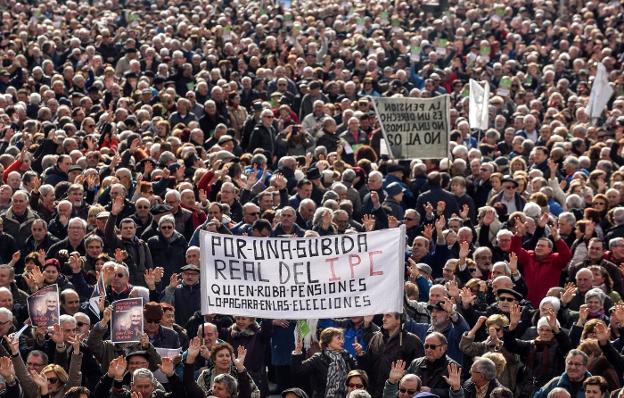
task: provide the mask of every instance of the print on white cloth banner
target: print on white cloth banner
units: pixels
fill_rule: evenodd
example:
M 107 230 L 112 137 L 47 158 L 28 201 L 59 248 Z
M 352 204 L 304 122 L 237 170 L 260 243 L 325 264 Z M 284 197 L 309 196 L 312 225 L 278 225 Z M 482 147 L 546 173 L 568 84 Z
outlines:
M 390 312 L 403 312 L 403 289 L 405 233 L 402 227 L 364 233 L 308 238 L 260 238 L 223 235 L 200 231 L 201 265 L 202 314 L 224 314 L 279 319 L 306 319 L 361 316 Z
M 373 98 L 374 107 L 378 117 L 384 137 L 394 159 L 440 159 L 448 156 L 448 146 L 450 130 L 450 100 L 448 94 L 431 98 L 389 97 L 377 97 Z

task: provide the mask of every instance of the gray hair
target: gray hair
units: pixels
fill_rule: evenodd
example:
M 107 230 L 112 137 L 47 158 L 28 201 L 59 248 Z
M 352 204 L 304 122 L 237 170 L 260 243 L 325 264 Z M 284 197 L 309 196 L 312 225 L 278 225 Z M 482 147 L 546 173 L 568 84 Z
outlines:
M 72 224 L 79 223 L 83 230 L 86 231 L 87 227 L 87 221 L 78 217 L 74 217 L 69 220 L 68 227 L 72 225 Z
M 74 325 L 74 326 L 76 325 L 76 321 L 74 317 L 72 315 L 64 314 L 59 317 L 59 324 L 70 323 Z
M 489 381 L 495 379 L 497 374 L 496 370 L 496 366 L 494 362 L 487 358 L 479 357 L 475 357 L 473 364 L 477 369 L 483 376 L 483 377 Z
M 312 221 L 313 226 L 319 226 L 321 225 L 321 221 L 324 215 L 329 212 L 331 216 L 332 212 L 333 214 L 332 210 L 326 207 L 320 207 L 316 209 L 316 210 L 313 217 L 313 223 Z
M 570 209 L 582 209 L 583 207 L 584 200 L 577 194 L 572 194 L 568 196 L 567 197 L 565 203 L 567 208 Z
M 135 370 L 132 374 L 132 378 L 133 382 L 138 378 L 144 378 L 149 379 L 152 384 L 156 384 L 156 380 L 152 372 L 148 369 L 142 368 L 140 368 Z
M 565 220 L 572 225 L 574 225 L 576 222 L 576 218 L 573 213 L 569 212 L 561 212 L 558 218 L 560 220 Z
M 570 357 L 577 356 L 581 356 L 583 359 L 583 363 L 586 367 L 587 366 L 589 359 L 588 355 L 584 352 L 578 349 L 573 349 L 569 351 L 566 357 L 566 359 Z
M 223 385 L 231 397 L 235 397 L 237 392 L 238 386 L 237 380 L 229 374 L 218 374 L 214 379 L 214 383 L 219 383 Z
M 4 269 L 8 269 L 9 271 L 9 276 L 10 282 L 12 282 L 14 281 L 15 273 L 14 267 L 13 267 L 8 264 L 0 264 L 0 270 Z M 10 290 L 9 291 L 10 293 Z
M 13 313 L 8 309 L 3 307 L 1 308 L 0 309 L 0 314 L 4 314 L 7 315 L 8 319 L 8 320 L 13 321 Z
M 169 223 L 175 227 L 175 219 L 173 215 L 168 214 L 159 219 L 158 225 L 159 229 L 164 223 Z
M 613 247 L 619 245 L 620 243 L 621 245 L 624 240 L 624 238 L 620 237 L 618 237 L 611 239 L 609 242 L 609 248 L 611 251 Z
M 347 398 L 371 398 L 371 396 L 366 390 L 362 389 L 358 389 L 351 391 L 347 396 Z
M 593 288 L 586 292 L 585 297 L 585 304 L 591 298 L 597 298 L 603 305 L 605 300 L 606 296 L 607 295 L 603 292 L 601 288 Z

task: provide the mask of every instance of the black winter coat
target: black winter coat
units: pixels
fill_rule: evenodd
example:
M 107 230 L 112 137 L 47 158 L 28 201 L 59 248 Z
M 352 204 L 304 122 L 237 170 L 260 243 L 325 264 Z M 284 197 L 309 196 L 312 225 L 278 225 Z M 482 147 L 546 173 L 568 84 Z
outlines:
M 168 281 L 173 273 L 180 273 L 180 268 L 186 265 L 186 260 L 185 255 L 187 247 L 187 241 L 183 235 L 174 230 L 172 237 L 168 241 L 161 233 L 148 239 L 147 242 L 152 258 L 153 264 L 156 267 L 160 266 L 164 268 L 164 272 L 163 281 Z
M 296 374 L 305 374 L 309 378 L 312 391 L 311 398 L 324 398 L 325 394 L 328 372 L 331 360 L 329 356 L 325 352 L 321 351 L 316 353 L 308 359 L 304 360 L 304 354 L 292 355 L 291 370 Z M 341 353 L 347 367 L 347 372 L 357 368 L 357 363 L 351 355 L 344 349 Z

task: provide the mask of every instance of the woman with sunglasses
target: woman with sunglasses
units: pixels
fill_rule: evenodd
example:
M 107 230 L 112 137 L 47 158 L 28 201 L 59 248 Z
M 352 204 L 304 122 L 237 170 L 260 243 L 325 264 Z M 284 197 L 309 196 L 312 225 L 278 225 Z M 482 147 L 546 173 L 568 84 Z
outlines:
M 25 397 L 36 398 L 46 397 L 51 398 L 63 398 L 65 394 L 70 388 L 81 385 L 82 376 L 81 370 L 83 355 L 80 350 L 81 344 L 80 338 L 76 337 L 66 339 L 71 343 L 73 350 L 69 364 L 69 375 L 59 364 L 51 364 L 44 367 L 40 373 L 35 370 L 28 371 L 19 351 L 19 339 L 14 338 L 14 334 L 5 338 L 11 350 L 11 358 L 15 371 L 16 376 L 23 388 Z
M 347 375 L 346 381 L 347 393 L 348 394 L 355 390 L 361 390 L 368 391 L 368 375 L 364 370 L 356 369 L 350 371 Z

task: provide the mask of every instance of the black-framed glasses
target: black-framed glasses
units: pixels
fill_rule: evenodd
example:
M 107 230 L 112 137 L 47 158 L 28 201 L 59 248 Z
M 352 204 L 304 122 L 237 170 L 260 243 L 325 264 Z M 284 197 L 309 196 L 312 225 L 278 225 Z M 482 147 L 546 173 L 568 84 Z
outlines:
M 49 377 L 51 378 L 47 378 L 47 380 L 50 384 L 54 384 L 58 383 L 59 379 L 56 377 Z
M 346 385 L 348 386 L 347 387 L 355 389 L 360 389 L 364 387 L 364 385 L 363 384 L 355 383 L 350 383 Z
M 443 345 L 441 344 L 424 344 L 424 348 L 427 349 L 432 349 L 432 350 L 436 349 L 441 346 Z
M 159 228 L 162 230 L 164 230 L 173 229 L 173 227 L 169 225 L 164 225 Z
M 399 391 L 401 393 L 406 393 L 410 395 L 412 395 L 419 391 L 415 389 L 413 389 L 401 388 L 400 386 Z

